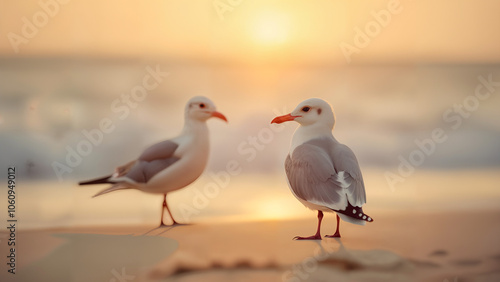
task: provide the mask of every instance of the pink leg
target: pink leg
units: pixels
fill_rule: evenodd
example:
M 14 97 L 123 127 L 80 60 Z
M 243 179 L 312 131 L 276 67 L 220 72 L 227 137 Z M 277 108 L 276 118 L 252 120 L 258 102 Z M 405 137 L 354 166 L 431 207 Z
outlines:
M 292 239 L 296 240 L 320 240 L 322 239 L 320 233 L 321 223 L 323 216 L 323 212 L 319 210 L 318 211 L 318 225 L 316 234 L 312 236 L 307 237 L 303 237 L 297 236 Z
M 161 218 L 160 227 L 162 226 L 166 226 L 166 223 L 165 225 L 163 220 L 164 216 L 164 210 L 165 208 L 168 212 L 173 222 L 172 226 L 178 224 L 173 217 L 171 211 L 169 209 L 166 199 L 166 194 L 164 194 L 164 199 L 161 214 Z
M 165 226 L 164 222 L 163 224 L 164 210 L 166 206 L 167 208 L 166 198 L 166 194 L 164 194 L 164 199 L 161 211 L 161 218 L 160 227 L 163 226 Z
M 173 222 L 172 226 L 173 225 L 175 225 L 179 223 L 175 221 L 166 201 L 166 195 L 165 198 L 164 204 Z
M 335 234 L 331 235 L 327 235 L 324 237 L 333 238 L 341 238 L 340 232 L 339 230 L 339 226 L 340 218 L 337 214 L 337 228 Z

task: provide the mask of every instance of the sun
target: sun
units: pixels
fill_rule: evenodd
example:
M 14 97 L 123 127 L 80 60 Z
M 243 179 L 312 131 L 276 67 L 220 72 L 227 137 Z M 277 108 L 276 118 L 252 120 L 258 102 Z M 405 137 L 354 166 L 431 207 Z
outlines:
M 288 19 L 286 15 L 282 13 L 274 11 L 261 11 L 260 13 L 256 14 L 254 19 L 252 22 L 252 32 L 255 42 L 261 45 L 270 46 L 282 44 L 286 42 L 288 38 L 289 34 L 289 23 Z

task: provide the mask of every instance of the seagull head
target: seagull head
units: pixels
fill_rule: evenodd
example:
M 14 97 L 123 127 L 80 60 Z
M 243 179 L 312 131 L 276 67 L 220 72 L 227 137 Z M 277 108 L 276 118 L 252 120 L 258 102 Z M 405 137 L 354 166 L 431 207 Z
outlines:
M 217 111 L 215 106 L 213 102 L 209 99 L 205 97 L 201 96 L 197 96 L 190 99 L 187 104 L 185 110 L 186 118 L 189 119 L 201 121 L 205 121 L 212 117 L 215 117 L 223 120 L 227 122 L 226 117 L 221 113 Z
M 317 98 L 311 98 L 302 102 L 289 114 L 281 116 L 274 118 L 271 123 L 278 123 L 278 124 L 289 121 L 294 121 L 298 122 L 302 126 L 307 126 L 314 125 L 325 126 L 331 129 L 333 129 L 335 122 L 335 116 L 332 109 L 331 105 L 327 102 L 321 99 Z

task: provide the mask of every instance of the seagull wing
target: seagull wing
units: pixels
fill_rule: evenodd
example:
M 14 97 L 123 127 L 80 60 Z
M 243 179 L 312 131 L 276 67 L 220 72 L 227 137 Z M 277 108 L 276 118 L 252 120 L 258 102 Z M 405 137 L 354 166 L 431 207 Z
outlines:
M 156 144 L 151 146 L 144 151 L 140 156 L 133 166 L 126 175 L 126 177 L 136 182 L 141 183 L 146 183 L 155 175 L 159 172 L 164 170 L 179 160 L 179 158 L 174 156 L 174 152 L 175 152 L 179 145 L 172 141 L 168 140 Z
M 334 210 L 344 210 L 347 206 L 347 200 L 345 196 L 345 190 L 337 179 L 338 176 L 334 168 L 333 163 L 327 151 L 316 145 L 307 142 L 297 147 L 296 147 L 291 156 L 288 156 L 285 162 L 285 169 L 292 191 L 296 197 L 311 203 L 327 207 Z
M 138 160 L 143 161 L 152 161 L 161 159 L 165 159 L 173 157 L 174 153 L 178 147 L 179 145 L 176 143 L 170 140 L 166 140 L 153 145 L 149 147 L 142 153 L 138 159 Z
M 364 183 L 359 165 L 356 157 L 352 150 L 347 146 L 342 144 L 338 144 L 335 148 L 333 154 L 333 159 L 334 166 L 339 175 L 339 180 L 346 183 L 346 190 L 349 203 L 354 206 L 360 207 L 366 203 L 366 196 Z

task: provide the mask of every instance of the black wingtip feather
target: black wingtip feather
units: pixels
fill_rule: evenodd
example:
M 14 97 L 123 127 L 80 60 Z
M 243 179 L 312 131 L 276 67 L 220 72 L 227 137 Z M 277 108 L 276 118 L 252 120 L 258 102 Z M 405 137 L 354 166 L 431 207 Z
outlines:
M 348 201 L 348 204 L 345 210 L 332 210 L 338 213 L 340 213 L 355 219 L 367 221 L 365 222 L 372 222 L 375 220 L 363 212 L 362 207 L 358 207 L 352 206 Z
M 79 184 L 80 186 L 85 185 L 102 184 L 109 183 L 113 183 L 108 180 L 112 175 L 111 175 L 100 178 L 86 181 L 79 182 Z

